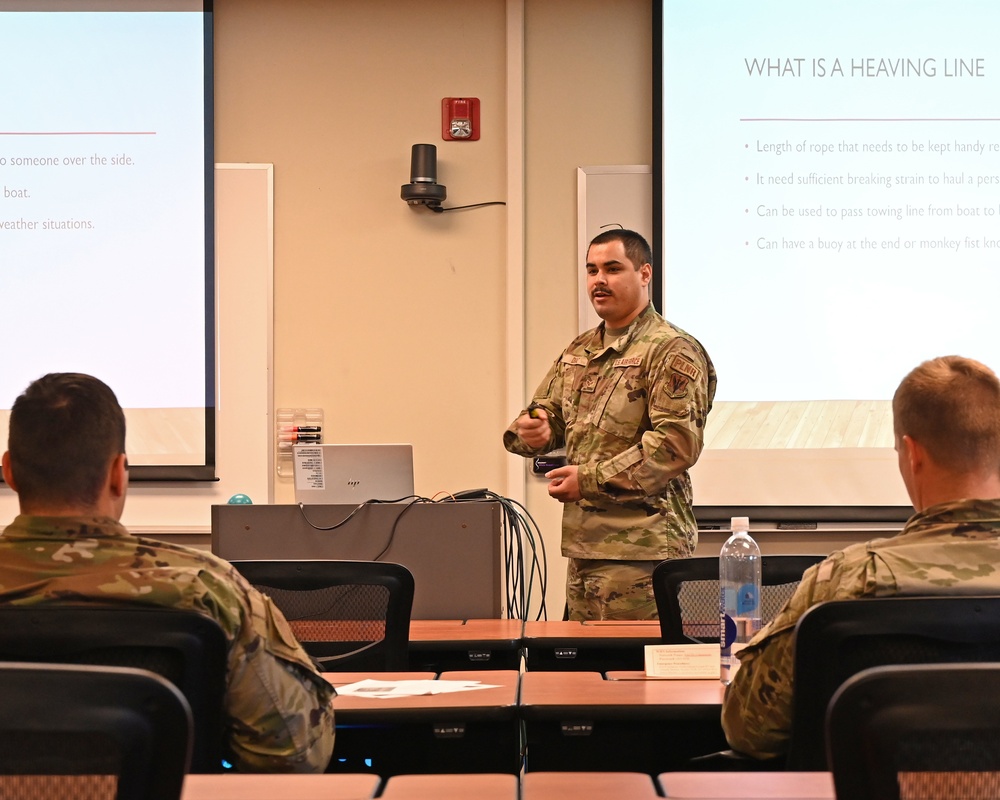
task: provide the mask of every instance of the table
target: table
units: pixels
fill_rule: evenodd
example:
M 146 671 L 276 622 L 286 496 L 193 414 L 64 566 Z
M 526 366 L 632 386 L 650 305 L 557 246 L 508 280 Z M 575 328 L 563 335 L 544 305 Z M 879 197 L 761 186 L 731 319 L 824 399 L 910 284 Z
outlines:
M 521 641 L 523 621 L 515 619 L 461 619 L 455 620 L 410 620 L 410 668 L 416 670 L 433 670 L 437 672 L 461 669 L 519 669 L 521 660 Z
M 474 772 L 517 773 L 521 767 L 520 725 L 517 714 L 518 672 L 514 670 L 470 671 L 444 671 L 439 679 L 477 681 L 497 687 L 460 692 L 386 699 L 340 695 L 333 699 L 336 728 L 334 754 L 327 772 L 370 772 L 385 777 L 406 773 L 467 773 Z M 434 673 L 416 672 L 412 673 L 324 673 L 325 677 L 337 686 L 368 678 L 383 680 L 434 679 Z
M 777 800 L 834 800 L 835 794 L 832 774 L 828 772 L 777 772 L 756 771 L 752 772 L 671 772 L 658 775 L 657 780 L 664 794 L 673 800 L 761 800 L 767 798 Z
M 658 620 L 644 620 L 600 621 L 587 620 L 583 621 L 553 621 L 525 622 L 522 643 L 525 650 L 525 668 L 530 671 L 545 670 L 565 671 L 570 670 L 593 671 L 644 669 L 644 645 L 662 643 Z
M 657 800 L 658 796 L 652 777 L 647 774 L 628 772 L 530 772 L 523 775 L 522 782 L 521 800 L 629 800 Z
M 273 800 L 284 797 L 299 800 L 369 800 L 375 796 L 381 782 L 380 776 L 367 774 L 312 775 L 308 774 L 190 774 L 185 777 L 181 800 Z
M 721 727 L 721 706 L 725 687 L 717 680 L 676 680 L 642 679 L 640 672 L 608 673 L 622 679 L 606 680 L 597 672 L 540 672 L 524 672 L 521 681 L 520 710 L 526 733 L 526 770 L 531 771 L 634 771 L 654 775 L 669 770 L 683 769 L 692 757 L 728 748 Z
M 388 781 L 379 800 L 440 800 L 444 798 L 475 798 L 475 800 L 518 800 L 518 779 L 516 775 L 508 774 L 430 774 L 418 775 L 408 774 L 391 777 Z

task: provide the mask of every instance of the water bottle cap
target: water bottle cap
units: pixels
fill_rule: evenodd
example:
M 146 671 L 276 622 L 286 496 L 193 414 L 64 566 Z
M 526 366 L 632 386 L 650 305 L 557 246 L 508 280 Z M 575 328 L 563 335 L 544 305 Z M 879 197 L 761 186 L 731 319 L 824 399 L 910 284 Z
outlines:
M 749 532 L 749 517 L 731 517 L 731 528 L 732 532 Z

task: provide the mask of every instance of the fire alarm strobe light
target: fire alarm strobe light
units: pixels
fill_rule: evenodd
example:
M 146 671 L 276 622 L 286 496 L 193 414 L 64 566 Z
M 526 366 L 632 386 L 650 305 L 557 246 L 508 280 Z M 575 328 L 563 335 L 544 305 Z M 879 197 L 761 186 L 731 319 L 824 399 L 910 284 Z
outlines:
M 478 98 L 451 97 L 442 99 L 442 138 L 447 141 L 474 141 L 480 139 L 480 102 Z

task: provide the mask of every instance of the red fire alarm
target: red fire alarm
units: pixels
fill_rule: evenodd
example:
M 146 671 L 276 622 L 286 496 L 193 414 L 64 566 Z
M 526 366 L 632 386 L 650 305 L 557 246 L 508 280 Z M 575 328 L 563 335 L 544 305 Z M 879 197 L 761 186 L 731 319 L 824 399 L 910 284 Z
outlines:
M 442 99 L 442 138 L 447 141 L 474 141 L 480 139 L 480 102 L 478 98 L 451 97 Z

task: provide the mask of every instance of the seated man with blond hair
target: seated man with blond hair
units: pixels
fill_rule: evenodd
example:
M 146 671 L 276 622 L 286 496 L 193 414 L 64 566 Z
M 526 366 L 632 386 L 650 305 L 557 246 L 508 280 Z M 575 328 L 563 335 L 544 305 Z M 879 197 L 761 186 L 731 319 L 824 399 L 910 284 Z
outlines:
M 722 724 L 731 748 L 761 759 L 783 755 L 789 744 L 793 691 L 794 631 L 799 618 L 812 606 L 825 601 L 897 595 L 1000 594 L 1000 380 L 983 364 L 956 355 L 925 361 L 903 379 L 892 400 L 895 441 L 900 473 L 916 512 L 896 536 L 849 546 L 807 570 L 793 597 L 772 621 L 757 634 L 739 655 L 741 665 L 724 698 Z

